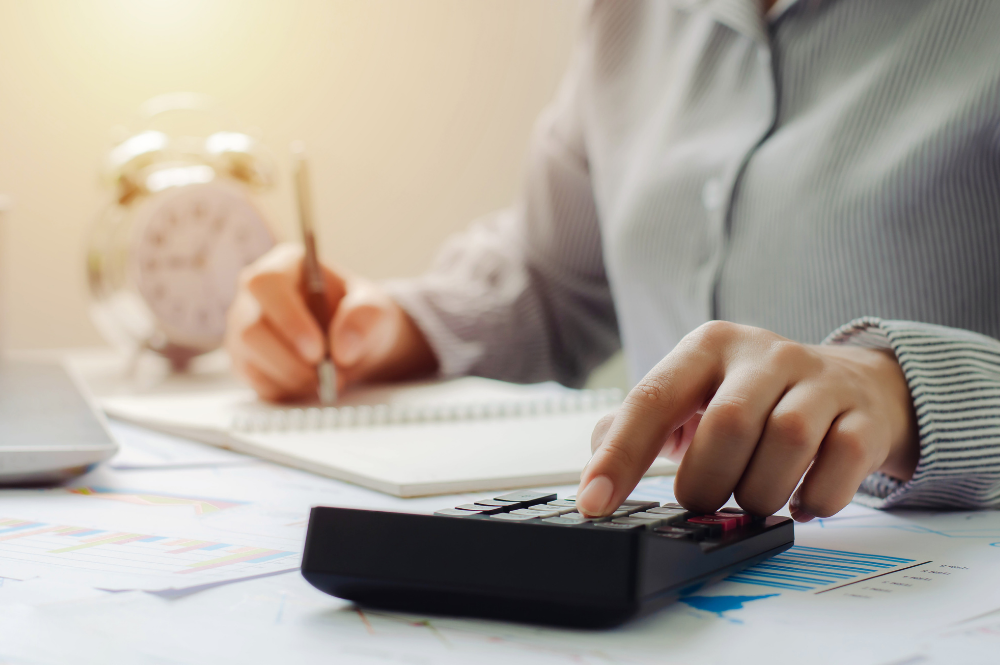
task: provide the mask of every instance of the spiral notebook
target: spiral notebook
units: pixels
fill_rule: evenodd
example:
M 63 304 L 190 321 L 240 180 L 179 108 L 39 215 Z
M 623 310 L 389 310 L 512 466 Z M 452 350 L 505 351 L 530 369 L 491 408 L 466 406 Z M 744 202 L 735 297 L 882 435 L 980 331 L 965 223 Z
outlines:
M 450 381 L 367 388 L 351 392 L 335 407 L 300 406 L 284 407 L 262 404 L 249 389 L 183 394 L 117 396 L 99 400 L 109 416 L 349 482 L 401 497 L 408 497 L 575 483 L 590 457 L 590 435 L 597 420 L 620 403 L 619 390 L 571 390 L 550 383 L 524 386 L 477 378 L 464 378 Z M 676 467 L 666 460 L 657 460 L 646 475 L 671 474 Z

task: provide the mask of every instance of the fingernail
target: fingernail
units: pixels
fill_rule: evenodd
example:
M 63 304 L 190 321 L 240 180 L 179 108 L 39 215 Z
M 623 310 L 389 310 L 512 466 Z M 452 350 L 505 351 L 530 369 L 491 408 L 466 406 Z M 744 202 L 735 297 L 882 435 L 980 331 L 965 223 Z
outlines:
M 594 478 L 577 494 L 576 505 L 579 511 L 587 515 L 603 515 L 611 500 L 614 489 L 611 479 L 606 476 L 602 475 Z
M 323 353 L 322 342 L 311 336 L 305 336 L 298 339 L 297 345 L 301 356 L 305 360 L 311 362 L 318 362 L 322 357 Z
M 336 339 L 336 355 L 338 363 L 347 366 L 355 364 L 360 358 L 364 351 L 364 337 L 358 329 L 350 327 L 342 330 Z
M 789 511 L 791 516 L 795 521 L 804 523 L 815 519 L 815 516 L 801 509 L 799 496 L 796 493 L 789 502 Z

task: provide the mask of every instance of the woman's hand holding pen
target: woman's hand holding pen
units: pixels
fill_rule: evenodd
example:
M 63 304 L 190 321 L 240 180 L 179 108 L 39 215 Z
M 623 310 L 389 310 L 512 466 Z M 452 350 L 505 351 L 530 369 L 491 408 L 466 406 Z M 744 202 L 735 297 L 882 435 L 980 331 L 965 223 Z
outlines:
M 338 389 L 366 381 L 401 379 L 431 373 L 436 367 L 436 360 L 423 335 L 405 312 L 374 282 L 324 268 L 327 294 L 334 316 L 328 331 L 321 331 L 306 305 L 302 282 L 302 249 L 296 245 L 282 244 L 244 270 L 236 298 L 228 313 L 226 344 L 237 372 L 247 379 L 262 398 L 274 401 L 302 398 L 315 394 L 317 386 L 316 367 L 323 355 L 323 334 L 329 335 L 334 362 L 338 370 Z

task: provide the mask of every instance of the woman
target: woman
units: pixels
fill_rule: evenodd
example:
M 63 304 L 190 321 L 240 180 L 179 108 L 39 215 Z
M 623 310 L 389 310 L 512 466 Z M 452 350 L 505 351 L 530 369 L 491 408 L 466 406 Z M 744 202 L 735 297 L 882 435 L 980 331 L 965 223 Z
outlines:
M 297 252 L 283 247 L 248 270 L 230 317 L 228 345 L 238 368 L 265 398 L 280 399 L 313 391 L 322 333 L 330 335 L 343 383 L 417 376 L 474 374 L 522 382 L 552 379 L 576 385 L 621 345 L 637 383 L 618 412 L 600 423 L 594 433 L 595 455 L 582 476 L 577 504 L 585 514 L 607 515 L 627 496 L 657 454 L 684 455 L 674 486 L 677 499 L 691 510 L 713 511 L 734 494 L 741 507 L 768 515 L 788 502 L 796 520 L 835 514 L 855 496 L 871 506 L 984 507 L 1000 503 L 1000 93 L 1000 2 L 940 0 L 805 0 L 758 5 L 752 0 L 608 1 L 591 6 L 578 51 L 557 100 L 538 122 L 523 196 L 516 206 L 479 222 L 445 246 L 434 269 L 422 277 L 379 285 L 332 271 L 326 274 L 337 313 L 330 331 L 319 331 L 301 300 Z

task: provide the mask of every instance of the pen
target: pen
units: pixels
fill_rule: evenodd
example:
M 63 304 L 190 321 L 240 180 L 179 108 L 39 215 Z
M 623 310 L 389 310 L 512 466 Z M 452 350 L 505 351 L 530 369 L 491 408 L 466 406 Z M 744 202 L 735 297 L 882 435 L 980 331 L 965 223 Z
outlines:
M 294 176 L 300 225 L 305 251 L 303 265 L 303 280 L 307 306 L 320 328 L 323 340 L 323 358 L 317 367 L 319 387 L 318 394 L 321 404 L 333 404 L 337 398 L 336 377 L 336 370 L 332 360 L 328 329 L 332 316 L 327 298 L 325 283 L 317 255 L 316 244 L 312 213 L 307 164 L 303 144 L 295 141 L 292 145 Z

